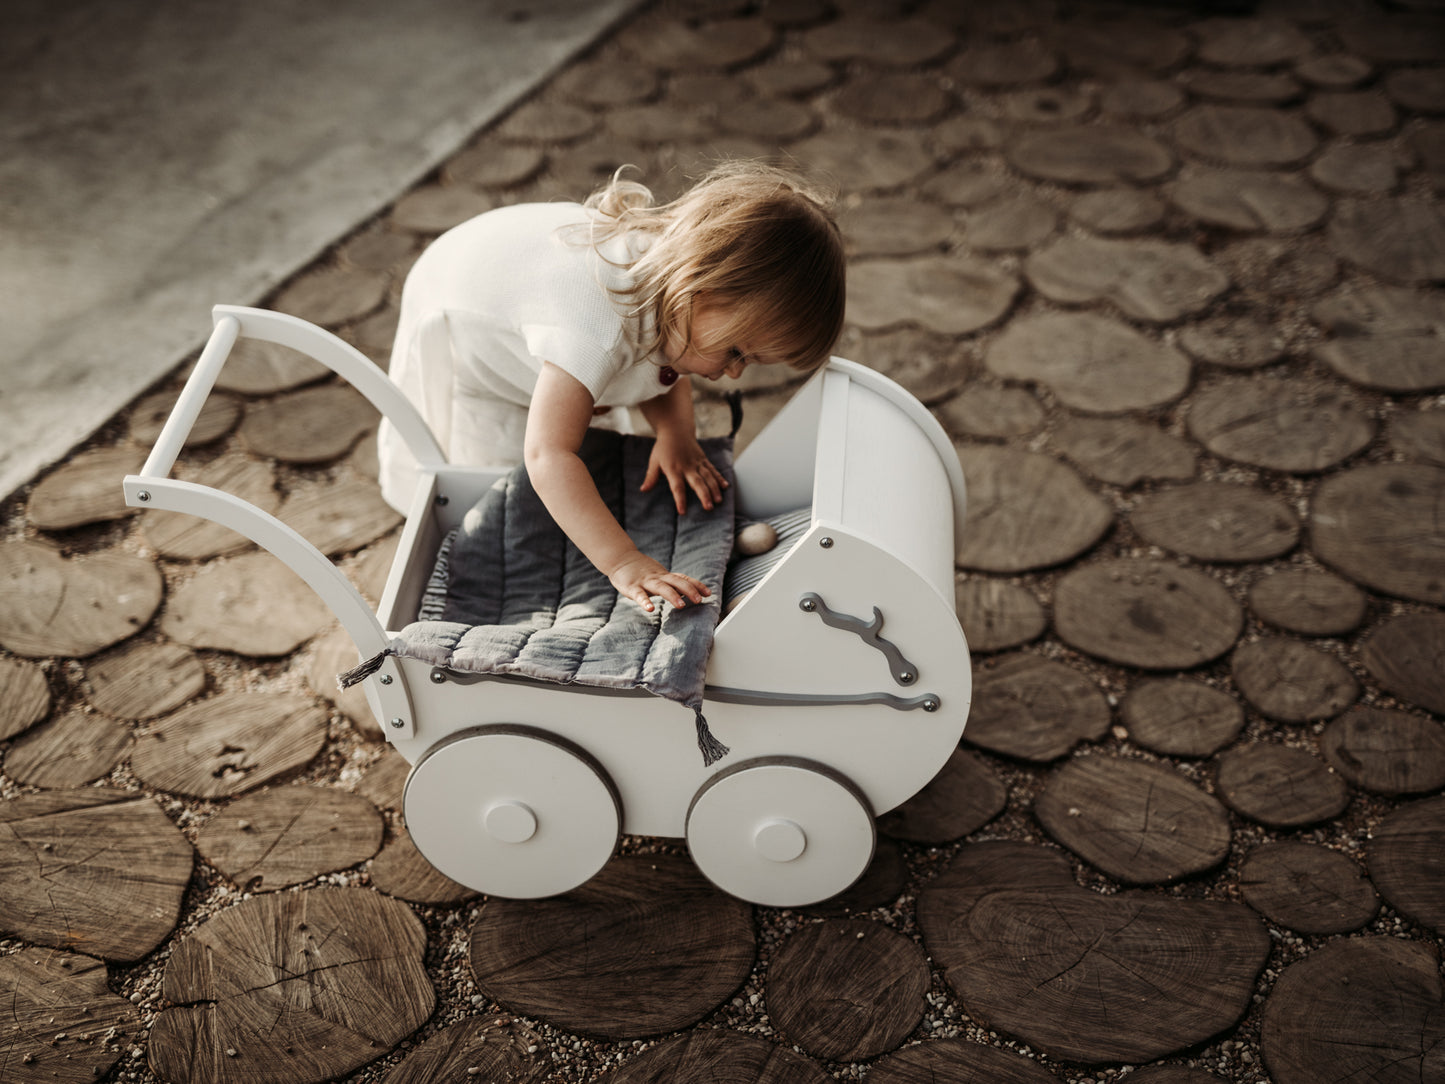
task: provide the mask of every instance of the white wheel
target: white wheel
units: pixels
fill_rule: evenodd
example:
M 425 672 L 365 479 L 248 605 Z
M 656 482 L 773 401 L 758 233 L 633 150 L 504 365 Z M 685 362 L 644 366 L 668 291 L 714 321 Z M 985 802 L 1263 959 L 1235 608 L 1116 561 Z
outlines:
M 414 765 L 406 783 L 403 806 L 407 830 L 418 849 L 436 869 L 457 882 L 489 895 L 513 898 L 537 898 L 565 892 L 589 880 L 610 859 L 619 837 L 621 820 L 619 797 L 603 769 L 584 751 L 548 732 L 526 727 L 498 725 L 466 730 L 433 747 Z
M 759 904 L 784 907 L 801 906 L 827 899 L 847 888 L 863 874 L 872 859 L 876 838 L 873 816 L 864 795 L 845 777 L 821 764 L 795 758 L 767 757 L 741 763 L 712 777 L 694 796 L 686 821 L 687 844 L 697 866 L 713 883 L 732 895 Z

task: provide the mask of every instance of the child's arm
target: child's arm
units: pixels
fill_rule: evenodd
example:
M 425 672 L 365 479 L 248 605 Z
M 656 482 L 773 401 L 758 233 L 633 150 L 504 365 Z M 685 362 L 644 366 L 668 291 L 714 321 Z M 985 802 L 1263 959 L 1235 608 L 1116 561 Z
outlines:
M 691 488 L 696 494 L 703 508 L 709 511 L 720 499 L 722 490 L 728 483 L 704 452 L 697 439 L 690 382 L 687 377 L 680 377 L 665 394 L 639 404 L 640 411 L 654 430 L 657 438 L 652 451 L 642 490 L 650 490 L 661 476 L 667 479 L 679 514 L 685 513 L 687 489 Z
M 595 405 L 588 390 L 570 374 L 545 362 L 533 392 L 524 441 L 524 459 L 532 485 L 557 524 L 594 566 L 605 574 L 620 594 L 632 599 L 648 611 L 655 609 L 650 597 L 657 594 L 675 606 L 685 606 L 687 600 L 697 603 L 712 593 L 703 582 L 672 571 L 639 551 L 605 505 L 578 453 Z

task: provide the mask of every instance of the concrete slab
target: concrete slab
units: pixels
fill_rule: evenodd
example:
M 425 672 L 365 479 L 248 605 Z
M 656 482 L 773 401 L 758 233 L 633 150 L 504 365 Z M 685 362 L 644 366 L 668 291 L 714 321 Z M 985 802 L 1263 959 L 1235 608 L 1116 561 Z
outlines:
M 212 303 L 253 303 L 357 224 L 392 200 L 633 8 L 636 0 L 352 0 L 337 4 L 298 4 L 290 0 L 147 2 L 143 0 L 19 0 L 9 5 L 0 49 L 0 381 L 0 497 L 10 493 L 89 435 L 204 340 Z

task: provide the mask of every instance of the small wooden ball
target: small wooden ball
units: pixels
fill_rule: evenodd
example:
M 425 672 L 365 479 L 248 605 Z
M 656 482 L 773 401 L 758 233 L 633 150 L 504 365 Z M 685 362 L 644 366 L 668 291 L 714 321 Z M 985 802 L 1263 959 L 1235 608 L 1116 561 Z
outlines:
M 769 551 L 776 545 L 778 537 L 775 529 L 767 522 L 756 522 L 746 525 L 737 532 L 735 545 L 739 553 L 745 556 L 755 556 Z

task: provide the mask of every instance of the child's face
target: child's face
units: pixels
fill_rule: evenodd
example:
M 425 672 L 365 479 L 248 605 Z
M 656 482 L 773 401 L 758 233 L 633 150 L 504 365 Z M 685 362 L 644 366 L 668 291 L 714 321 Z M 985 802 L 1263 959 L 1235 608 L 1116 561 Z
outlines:
M 699 299 L 693 306 L 691 341 L 683 345 L 675 334 L 670 336 L 662 349 L 669 363 L 679 374 L 699 376 L 714 381 L 724 376 L 739 378 L 748 365 L 771 363 L 764 349 L 749 336 L 738 336 L 731 340 L 724 336 L 733 321 L 733 310 L 724 303 L 711 303 Z

